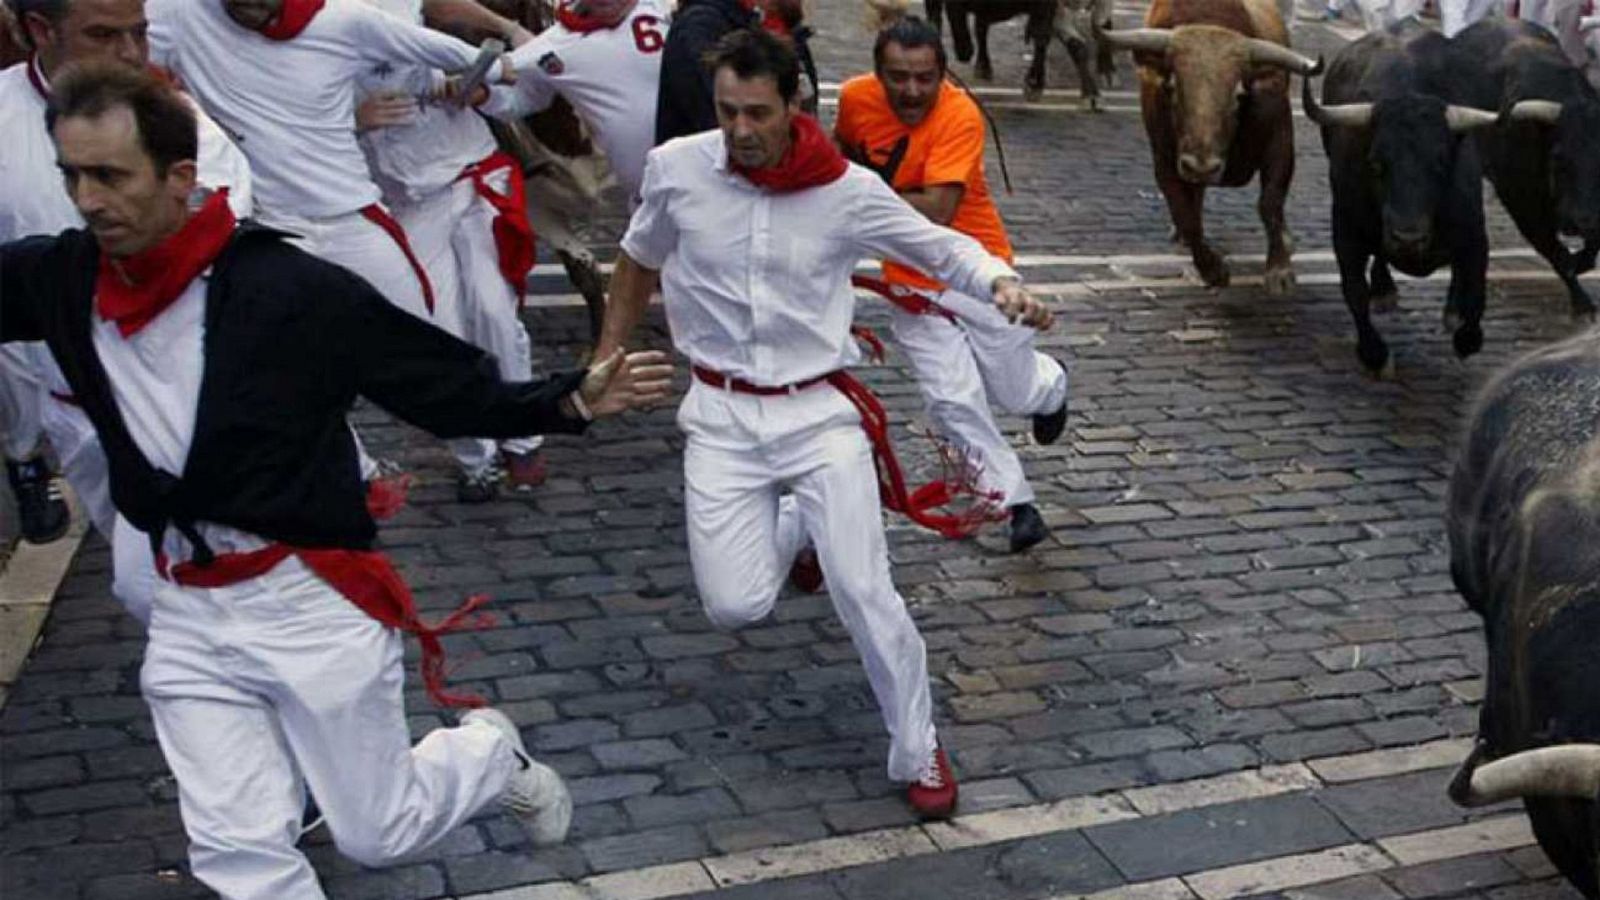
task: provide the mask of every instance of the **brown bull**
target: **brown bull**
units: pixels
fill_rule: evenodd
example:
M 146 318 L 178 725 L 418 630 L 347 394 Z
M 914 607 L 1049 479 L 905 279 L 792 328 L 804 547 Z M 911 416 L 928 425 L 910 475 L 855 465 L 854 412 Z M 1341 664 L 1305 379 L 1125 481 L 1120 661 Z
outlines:
M 1230 279 L 1226 261 L 1205 241 L 1202 216 L 1206 186 L 1243 186 L 1260 172 L 1261 188 L 1258 210 L 1269 239 L 1265 283 L 1269 295 L 1285 295 L 1293 289 L 1292 242 L 1282 212 L 1294 171 L 1293 132 L 1288 90 L 1289 72 L 1311 73 L 1318 63 L 1289 50 L 1286 30 L 1274 0 L 1153 0 L 1142 29 L 1105 32 L 1104 39 L 1114 46 L 1133 51 L 1140 78 L 1141 109 L 1150 144 L 1156 180 L 1167 202 L 1177 237 L 1190 248 L 1196 267 L 1207 286 L 1225 286 Z

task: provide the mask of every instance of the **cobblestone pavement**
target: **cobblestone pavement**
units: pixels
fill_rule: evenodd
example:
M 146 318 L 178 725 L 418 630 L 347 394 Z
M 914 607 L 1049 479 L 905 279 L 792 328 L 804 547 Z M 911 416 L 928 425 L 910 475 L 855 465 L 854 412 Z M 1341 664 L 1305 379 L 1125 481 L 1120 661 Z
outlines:
M 1057 61 L 1044 108 L 991 94 L 1019 192 L 1000 201 L 1031 280 L 1060 295 L 1061 326 L 1042 343 L 1071 362 L 1073 421 L 1063 445 L 1022 451 L 1054 536 L 1026 556 L 1006 556 L 1001 534 L 951 544 L 893 520 L 894 573 L 928 641 L 939 725 L 963 779 L 963 813 L 981 814 L 953 828 L 915 827 L 883 770 L 886 739 L 852 647 L 823 597 L 784 597 L 770 622 L 734 634 L 712 631 L 695 603 L 684 546 L 678 437 L 669 409 L 598 426 L 587 440 L 551 440 L 552 481 L 534 494 L 474 507 L 454 503 L 450 463 L 440 444 L 367 409 L 359 417 L 373 447 L 420 475 L 410 506 L 382 534 L 428 609 L 444 609 L 475 590 L 497 597 L 498 627 L 451 640 L 465 685 L 486 693 L 521 724 L 532 748 L 569 777 L 579 809 L 569 844 L 533 853 L 513 821 L 488 815 L 412 864 L 373 873 L 339 858 L 320 830 L 307 843 L 336 899 L 495 896 L 508 900 L 687 895 L 784 900 L 1101 897 L 1566 898 L 1513 808 L 1464 814 L 1444 801 L 1442 785 L 1473 729 L 1484 655 L 1477 625 L 1449 585 L 1439 506 L 1465 401 L 1496 365 L 1571 331 L 1563 296 L 1494 210 L 1496 259 L 1483 354 L 1461 364 L 1438 329 L 1442 283 L 1402 282 L 1402 307 L 1379 322 L 1399 361 L 1396 381 L 1361 377 L 1328 250 L 1325 168 L 1312 130 L 1299 122 L 1300 170 L 1289 213 L 1303 253 L 1298 297 L 1272 301 L 1247 283 L 1216 293 L 1182 280 L 1135 113 L 1078 114 L 1072 77 Z M 0 894 L 9 900 L 129 900 L 207 895 L 187 874 L 175 793 L 136 690 L 142 637 L 107 596 L 108 553 L 91 540 L 63 586 L 42 642 L 0 716 Z M 822 0 L 818 43 L 828 82 L 865 67 L 866 41 L 852 0 Z M 1264 251 L 1251 190 L 1214 192 L 1206 217 L 1220 242 L 1242 257 Z M 567 364 L 581 352 L 582 310 L 552 303 L 527 312 L 546 364 Z M 919 413 L 915 387 L 893 359 L 863 373 L 893 409 L 906 448 Z M 995 32 L 999 88 L 1021 83 L 1015 29 Z M 1300 25 L 1296 42 L 1329 52 L 1338 39 L 1322 25 Z M 444 721 L 416 691 L 411 706 L 417 735 Z M 540 293 L 569 290 L 540 276 Z

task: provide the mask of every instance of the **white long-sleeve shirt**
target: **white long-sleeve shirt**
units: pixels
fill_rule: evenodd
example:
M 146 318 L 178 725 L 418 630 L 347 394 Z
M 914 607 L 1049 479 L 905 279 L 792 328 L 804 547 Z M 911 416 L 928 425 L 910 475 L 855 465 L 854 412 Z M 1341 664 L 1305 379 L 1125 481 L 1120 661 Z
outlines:
M 475 110 L 444 104 L 419 102 L 415 117 L 409 124 L 375 129 L 362 134 L 360 138 L 385 199 L 392 203 L 417 202 L 458 180 L 464 168 L 490 156 L 499 148 L 487 123 Z M 359 80 L 361 99 L 384 93 L 410 93 L 410 86 L 431 79 L 431 71 L 417 66 L 394 66 L 380 63 L 369 67 Z M 419 25 L 423 23 L 422 0 L 365 0 L 380 10 Z
M 37 235 L 45 235 L 83 226 L 83 220 L 67 193 L 57 162 L 57 150 L 46 123 L 48 81 L 34 62 L 24 62 L 0 71 L 0 135 L 4 135 L 5 151 L 0 153 L 0 243 Z M 229 204 L 240 218 L 252 213 L 252 183 L 249 163 L 216 124 L 197 109 L 199 130 L 198 182 L 207 189 L 229 188 Z M 47 372 L 41 373 L 52 391 L 65 395 L 69 389 L 52 359 Z
M 515 85 L 495 87 L 481 110 L 499 118 L 518 118 L 546 109 L 558 94 L 565 98 L 587 125 L 631 201 L 637 197 L 643 175 L 645 156 L 654 145 L 655 121 L 661 59 L 671 14 L 666 0 L 641 0 L 617 26 L 586 33 L 572 32 L 557 23 L 512 53 L 518 76 Z
M 255 178 L 258 218 L 274 224 L 347 215 L 380 199 L 355 133 L 354 116 L 357 78 L 377 64 L 413 65 L 453 72 L 470 67 L 478 52 L 462 41 L 399 19 L 356 0 L 330 0 L 301 33 L 289 41 L 274 41 L 229 19 L 220 0 L 146 0 L 152 59 L 171 69 L 249 158 Z
M 721 131 L 672 140 L 648 154 L 641 202 L 620 245 L 632 260 L 660 272 L 662 293 L 675 347 L 696 363 L 756 385 L 781 386 L 812 379 L 859 362 L 861 353 L 849 331 L 857 301 L 849 279 L 860 259 L 895 258 L 933 274 L 955 290 L 979 297 L 989 296 L 995 279 L 1016 273 L 972 238 L 935 224 L 911 207 L 871 171 L 851 163 L 845 175 L 826 185 L 782 194 L 765 191 L 730 169 Z

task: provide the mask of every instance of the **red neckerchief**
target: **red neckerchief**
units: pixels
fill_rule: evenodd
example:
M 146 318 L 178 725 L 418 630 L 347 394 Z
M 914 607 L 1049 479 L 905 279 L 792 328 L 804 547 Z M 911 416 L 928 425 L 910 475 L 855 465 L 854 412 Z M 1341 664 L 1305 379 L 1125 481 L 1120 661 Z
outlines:
M 237 223 L 227 200 L 227 189 L 216 190 L 183 227 L 156 246 L 128 257 L 114 258 L 105 253 L 101 254 L 96 284 L 96 309 L 101 318 L 115 323 L 123 337 L 130 337 L 154 319 L 177 299 L 194 279 L 211 264 L 227 245 Z
M 780 194 L 831 183 L 844 175 L 848 167 L 848 163 L 817 120 L 809 115 L 799 114 L 794 117 L 791 132 L 791 145 L 778 165 L 759 169 L 750 169 L 734 163 L 731 168 L 757 186 Z
M 611 20 L 600 19 L 589 14 L 580 12 L 575 8 L 576 4 L 573 0 L 568 0 L 559 5 L 556 10 L 557 22 L 569 31 L 578 34 L 585 34 L 617 27 L 626 16 L 626 12 Z
M 297 37 L 323 8 L 326 0 L 284 0 L 278 16 L 272 21 L 259 29 L 259 33 L 272 40 L 287 41 Z

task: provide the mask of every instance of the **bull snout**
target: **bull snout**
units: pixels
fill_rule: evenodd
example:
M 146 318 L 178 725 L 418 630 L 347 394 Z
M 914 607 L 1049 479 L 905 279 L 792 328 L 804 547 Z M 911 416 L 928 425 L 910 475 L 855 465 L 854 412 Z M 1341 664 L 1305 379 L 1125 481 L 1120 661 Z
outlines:
M 1416 257 L 1425 254 L 1432 240 L 1431 228 L 1425 224 L 1399 226 L 1390 230 L 1386 242 L 1386 252 L 1392 256 L 1402 258 Z
M 1181 178 L 1191 183 L 1216 184 L 1220 179 L 1224 165 L 1223 159 L 1218 156 L 1185 152 L 1180 154 L 1178 161 L 1178 171 Z

